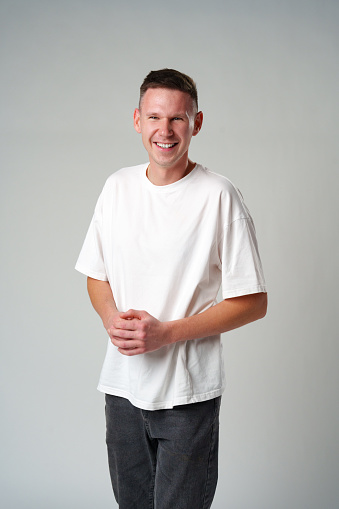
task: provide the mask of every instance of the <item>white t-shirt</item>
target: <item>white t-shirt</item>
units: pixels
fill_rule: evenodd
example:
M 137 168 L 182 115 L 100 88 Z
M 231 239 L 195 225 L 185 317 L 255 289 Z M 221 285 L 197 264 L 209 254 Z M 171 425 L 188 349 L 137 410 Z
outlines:
M 161 321 L 175 320 L 199 313 L 214 305 L 221 283 L 223 299 L 266 291 L 253 222 L 240 194 L 228 179 L 198 164 L 185 178 L 166 186 L 155 186 L 146 177 L 147 163 L 137 166 L 120 170 L 109 177 L 98 200 L 93 218 L 76 265 L 77 270 L 95 279 L 109 281 L 118 310 L 125 311 L 131 308 L 146 311 Z M 128 357 L 119 353 L 109 340 L 98 388 L 102 392 L 127 398 L 134 406 L 148 410 L 171 408 L 176 405 L 198 402 L 214 398 L 222 394 L 225 383 L 222 349 L 219 335 L 166 345 L 154 352 Z

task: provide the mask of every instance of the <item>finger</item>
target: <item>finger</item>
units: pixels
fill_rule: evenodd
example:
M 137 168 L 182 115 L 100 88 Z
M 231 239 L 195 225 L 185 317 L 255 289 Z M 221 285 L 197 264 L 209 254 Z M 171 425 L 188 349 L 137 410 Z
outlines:
M 118 348 L 119 353 L 120 353 L 123 355 L 131 357 L 132 356 L 139 355 L 144 353 L 144 351 L 142 348 L 136 347 L 134 348 L 128 349 Z
M 126 319 L 130 319 L 135 317 L 137 312 L 136 310 L 130 309 L 129 310 L 120 314 L 121 318 Z
M 131 318 L 135 318 L 139 319 L 139 320 L 143 318 L 145 312 L 143 311 L 132 309 L 128 310 L 128 311 L 121 313 L 122 318 L 124 318 L 130 320 Z
M 133 340 L 128 340 L 117 337 L 111 337 L 111 341 L 113 345 L 117 347 L 125 350 L 129 350 L 133 349 L 138 348 L 141 346 L 139 341 Z
M 107 330 L 124 330 L 131 331 L 136 330 L 140 328 L 140 320 L 131 318 L 127 319 L 125 318 L 117 321 L 113 323 L 113 326 L 109 329 Z
M 118 329 L 124 329 L 128 330 L 129 329 L 133 329 L 132 320 L 128 320 L 123 318 L 119 318 L 112 322 L 111 328 L 107 329 L 108 331 Z
M 124 329 L 116 328 L 112 328 L 107 331 L 110 337 L 114 336 L 118 338 L 127 339 L 137 339 L 139 335 L 139 334 L 138 330 Z

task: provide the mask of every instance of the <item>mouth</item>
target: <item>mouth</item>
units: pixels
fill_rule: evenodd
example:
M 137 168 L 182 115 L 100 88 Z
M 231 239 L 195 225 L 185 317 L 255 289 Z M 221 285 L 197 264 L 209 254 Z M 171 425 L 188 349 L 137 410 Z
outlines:
M 159 147 L 163 149 L 168 149 L 172 148 L 176 145 L 178 144 L 176 143 L 165 143 L 155 142 L 155 144 Z

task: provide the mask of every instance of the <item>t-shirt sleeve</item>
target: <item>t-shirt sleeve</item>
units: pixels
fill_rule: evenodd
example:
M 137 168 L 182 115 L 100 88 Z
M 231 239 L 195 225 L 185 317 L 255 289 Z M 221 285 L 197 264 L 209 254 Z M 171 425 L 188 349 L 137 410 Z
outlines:
M 222 290 L 223 299 L 256 293 L 266 292 L 266 286 L 261 262 L 259 254 L 255 230 L 252 218 L 249 216 L 235 220 L 225 227 L 224 235 L 220 245 L 221 250 Z
M 101 194 L 96 205 L 94 214 L 89 227 L 86 237 L 76 264 L 75 269 L 84 274 L 92 278 L 104 281 L 108 280 L 104 262 L 103 251 L 102 226 L 102 204 L 103 198 Z

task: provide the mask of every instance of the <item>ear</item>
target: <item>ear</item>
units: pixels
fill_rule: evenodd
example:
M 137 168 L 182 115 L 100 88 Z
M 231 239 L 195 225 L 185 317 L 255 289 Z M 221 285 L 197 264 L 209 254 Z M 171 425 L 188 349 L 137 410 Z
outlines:
M 203 121 L 203 114 L 201 111 L 197 113 L 195 118 L 194 125 L 193 136 L 196 136 L 199 132 L 201 129 Z
M 134 111 L 133 120 L 134 118 L 134 126 L 135 130 L 139 133 L 141 133 L 140 122 L 140 112 L 138 108 L 137 107 Z

